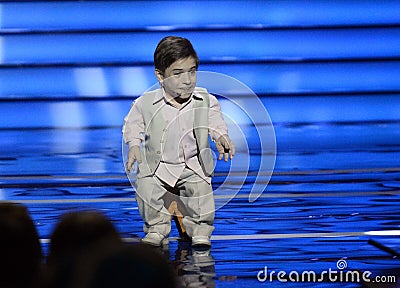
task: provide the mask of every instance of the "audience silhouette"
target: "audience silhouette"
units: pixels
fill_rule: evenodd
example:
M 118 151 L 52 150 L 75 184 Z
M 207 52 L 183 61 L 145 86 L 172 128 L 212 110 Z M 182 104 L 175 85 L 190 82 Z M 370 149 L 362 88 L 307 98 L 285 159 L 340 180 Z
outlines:
M 110 245 L 123 245 L 120 236 L 111 221 L 100 212 L 94 211 L 74 211 L 62 215 L 55 228 L 51 236 L 51 240 L 47 260 L 46 273 L 47 277 L 46 286 L 49 288 L 65 288 L 70 287 L 74 270 L 80 258 L 86 251 L 91 249 L 102 242 L 106 242 Z
M 40 241 L 34 224 L 27 209 L 23 205 L 8 203 L 0 203 L 0 288 L 118 288 L 133 287 L 154 288 L 158 287 L 173 288 L 178 287 L 177 276 L 173 267 L 165 253 L 162 249 L 139 243 L 130 244 L 124 243 L 112 222 L 102 213 L 98 211 L 76 211 L 63 214 L 57 222 L 51 235 L 47 258 L 45 263 Z
M 15 203 L 0 202 L 0 287 L 5 288 L 30 288 L 39 287 L 39 283 L 42 264 L 42 250 L 37 231 L 28 211 L 26 207 Z

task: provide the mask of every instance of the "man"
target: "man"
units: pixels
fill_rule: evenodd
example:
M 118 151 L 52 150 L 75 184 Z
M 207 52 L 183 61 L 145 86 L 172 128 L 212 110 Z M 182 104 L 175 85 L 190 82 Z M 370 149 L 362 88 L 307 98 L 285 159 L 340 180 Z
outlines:
M 129 173 L 135 161 L 139 162 L 136 184 L 136 197 L 140 214 L 145 221 L 144 228 L 146 235 L 142 240 L 143 243 L 158 246 L 167 243 L 171 227 L 171 216 L 164 205 L 164 199 L 178 193 L 188 213 L 184 217 L 182 222 L 187 234 L 192 238 L 192 245 L 211 245 L 210 238 L 213 228 L 215 207 L 211 184 L 214 165 L 209 143 L 208 136 L 215 142 L 219 155 L 219 160 L 233 158 L 235 152 L 235 148 L 228 135 L 227 125 L 224 121 L 217 99 L 203 88 L 196 88 L 196 76 L 199 60 L 197 54 L 188 39 L 169 35 L 160 41 L 154 53 L 155 74 L 162 88 L 146 93 L 136 100 L 124 120 L 123 134 L 124 140 L 129 146 L 128 158 L 126 168 Z

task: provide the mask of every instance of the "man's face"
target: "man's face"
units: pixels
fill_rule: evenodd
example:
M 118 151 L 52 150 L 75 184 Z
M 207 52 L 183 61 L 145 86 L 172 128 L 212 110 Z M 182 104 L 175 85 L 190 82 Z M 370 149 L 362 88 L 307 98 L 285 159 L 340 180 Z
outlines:
M 184 102 L 190 98 L 196 85 L 196 76 L 197 68 L 195 59 L 192 56 L 187 58 L 179 59 L 173 63 L 168 67 L 163 75 L 158 71 L 156 69 L 156 75 L 158 79 L 162 84 L 166 93 L 171 97 L 180 102 Z

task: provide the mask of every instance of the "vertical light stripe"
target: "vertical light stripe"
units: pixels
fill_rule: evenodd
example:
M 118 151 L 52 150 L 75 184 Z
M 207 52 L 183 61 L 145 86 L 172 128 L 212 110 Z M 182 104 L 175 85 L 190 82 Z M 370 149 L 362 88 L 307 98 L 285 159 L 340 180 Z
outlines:
M 0 201 L 5 200 L 7 200 L 7 196 L 6 193 L 4 189 L 0 189 Z
M 0 64 L 4 64 L 5 60 L 5 54 L 4 41 L 4 37 L 0 36 Z
M 150 84 L 144 69 L 140 67 L 130 67 L 126 68 L 121 68 L 119 71 L 119 77 L 121 90 L 121 95 L 126 96 L 137 96 L 141 95 L 144 91 L 148 89 Z M 154 82 L 152 84 L 157 81 L 154 75 Z
M 123 117 L 128 113 L 130 106 L 128 105 L 123 107 L 114 101 L 99 101 L 99 103 L 94 103 L 93 108 L 97 110 L 98 114 L 96 113 L 97 117 L 93 125 L 99 125 L 99 126 L 103 125 L 110 126 L 122 126 L 124 120 Z
M 67 131 L 67 130 L 54 129 L 49 135 L 50 139 L 49 138 L 49 143 L 53 143 L 52 144 L 49 150 L 52 153 L 58 154 L 75 155 L 80 155 L 84 148 L 85 138 L 85 134 L 76 130 L 71 130 Z M 58 112 L 54 109 L 54 113 Z M 66 123 L 62 124 L 66 127 Z M 61 126 L 61 124 L 57 125 Z
M 0 38 L 0 64 L 3 64 L 5 59 L 4 43 L 4 39 L 1 35 Z M 4 25 L 3 24 L 4 20 L 3 15 L 3 4 L 0 4 L 0 31 L 2 30 Z
M 99 174 L 108 172 L 107 171 L 107 159 L 101 159 L 99 156 L 98 158 L 94 157 L 82 157 L 75 159 L 74 165 L 75 164 L 76 165 L 75 169 L 77 174 L 78 173 L 86 174 L 89 173 L 97 173 Z
M 57 102 L 50 106 L 51 122 L 52 120 L 51 126 L 61 128 L 76 128 L 83 127 L 87 126 L 87 118 L 85 112 L 81 103 L 79 102 Z
M 3 4 L 0 4 L 0 29 L 2 29 L 4 25 L 3 24 Z
M 77 95 L 82 96 L 108 96 L 108 89 L 104 72 L 103 68 L 76 68 L 74 72 L 75 81 L 77 89 Z

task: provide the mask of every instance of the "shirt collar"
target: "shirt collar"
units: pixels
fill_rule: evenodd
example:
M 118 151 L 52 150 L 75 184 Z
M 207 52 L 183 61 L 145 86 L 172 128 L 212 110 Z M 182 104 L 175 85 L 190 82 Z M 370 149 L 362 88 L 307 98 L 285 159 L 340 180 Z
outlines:
M 159 102 L 164 99 L 167 101 L 168 101 L 165 96 L 165 93 L 163 89 L 161 88 L 158 89 L 153 102 L 153 105 L 157 104 Z M 203 96 L 199 93 L 195 89 L 193 93 L 192 98 L 198 100 L 203 100 Z

